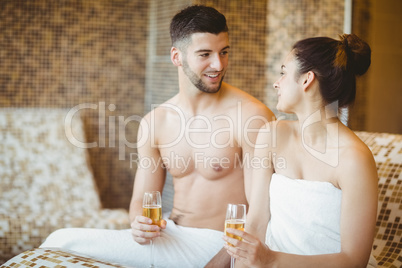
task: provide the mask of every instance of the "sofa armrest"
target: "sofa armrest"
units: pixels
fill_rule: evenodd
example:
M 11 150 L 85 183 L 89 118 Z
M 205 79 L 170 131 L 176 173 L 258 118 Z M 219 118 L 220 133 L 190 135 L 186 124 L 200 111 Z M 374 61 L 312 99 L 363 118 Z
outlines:
M 379 267 L 402 267 L 402 258 L 401 254 L 402 246 L 402 220 L 402 163 L 402 135 L 398 134 L 363 132 L 356 132 L 360 139 L 364 141 L 373 153 L 376 162 L 378 175 L 378 216 L 376 226 L 376 233 L 373 245 L 373 253 L 377 260 Z

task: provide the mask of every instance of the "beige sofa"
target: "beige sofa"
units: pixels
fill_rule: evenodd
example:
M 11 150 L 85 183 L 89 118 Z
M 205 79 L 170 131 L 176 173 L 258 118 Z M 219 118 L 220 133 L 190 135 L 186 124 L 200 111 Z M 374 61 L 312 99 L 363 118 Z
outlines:
M 69 252 L 53 249 L 39 249 L 37 248 L 52 230 L 64 227 L 87 227 L 120 229 L 129 227 L 127 211 L 122 209 L 113 210 L 102 209 L 92 173 L 87 163 L 87 154 L 85 150 L 73 145 L 66 134 L 65 127 L 66 110 L 50 109 L 24 109 L 0 109 L 0 263 L 5 267 L 29 266 L 34 267 L 53 267 L 57 265 L 61 267 L 87 266 L 94 267 L 118 267 L 118 265 L 104 262 Z M 377 231 L 374 243 L 374 253 L 380 267 L 402 267 L 402 220 L 402 135 L 396 135 L 381 133 L 355 132 L 369 146 L 375 157 L 378 169 L 379 181 L 379 191 Z M 71 136 L 79 140 L 85 140 L 82 124 L 79 118 L 74 118 Z
M 75 227 L 108 228 L 114 229 L 129 228 L 129 224 L 127 211 L 123 209 L 102 209 L 100 200 L 92 173 L 87 161 L 87 150 L 71 144 L 71 141 L 85 141 L 83 124 L 79 116 L 74 116 L 71 124 L 65 125 L 65 118 L 68 111 L 61 109 L 50 109 L 2 108 L 0 112 L 0 239 L 0 264 L 22 252 L 38 247 L 51 232 L 62 227 Z

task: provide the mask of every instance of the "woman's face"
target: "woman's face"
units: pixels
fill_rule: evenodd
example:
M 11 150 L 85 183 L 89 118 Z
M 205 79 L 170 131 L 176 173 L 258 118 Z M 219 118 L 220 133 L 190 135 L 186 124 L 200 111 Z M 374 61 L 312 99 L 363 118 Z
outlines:
M 278 98 L 277 109 L 282 112 L 289 113 L 294 113 L 296 108 L 300 103 L 301 98 L 303 90 L 300 81 L 298 73 L 297 64 L 293 52 L 290 52 L 281 67 L 280 77 L 273 85 L 277 92 Z

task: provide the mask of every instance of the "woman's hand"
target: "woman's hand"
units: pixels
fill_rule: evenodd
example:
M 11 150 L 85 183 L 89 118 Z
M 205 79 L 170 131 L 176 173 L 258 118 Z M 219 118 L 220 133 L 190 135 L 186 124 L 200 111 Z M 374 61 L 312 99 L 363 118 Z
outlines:
M 230 255 L 249 267 L 270 267 L 274 264 L 275 256 L 275 251 L 270 250 L 268 246 L 257 238 L 248 233 L 243 231 L 230 228 L 226 228 L 226 232 L 237 236 L 242 238 L 242 241 L 226 236 L 223 237 L 224 241 L 233 245 L 233 246 L 226 244 L 224 246 L 228 253 Z

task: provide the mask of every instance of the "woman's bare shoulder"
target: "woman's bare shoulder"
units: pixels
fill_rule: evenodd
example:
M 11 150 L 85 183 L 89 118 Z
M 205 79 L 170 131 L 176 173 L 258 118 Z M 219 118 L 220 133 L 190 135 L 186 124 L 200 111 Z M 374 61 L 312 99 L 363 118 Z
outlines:
M 297 125 L 298 124 L 294 121 L 286 120 L 275 120 L 266 123 L 259 129 L 259 133 L 258 134 L 260 141 L 261 142 L 265 140 L 269 140 L 273 143 L 271 144 L 276 144 L 281 140 L 289 140 L 291 136 L 294 136 Z
M 340 136 L 339 157 L 338 176 L 340 181 L 340 185 L 347 183 L 353 178 L 354 182 L 362 183 L 366 183 L 371 182 L 376 185 L 378 178 L 376 164 L 373 155 L 371 151 L 366 144 L 362 141 L 351 131 L 344 137 Z

